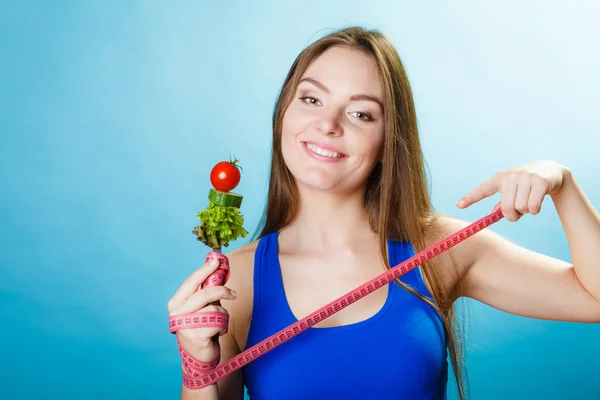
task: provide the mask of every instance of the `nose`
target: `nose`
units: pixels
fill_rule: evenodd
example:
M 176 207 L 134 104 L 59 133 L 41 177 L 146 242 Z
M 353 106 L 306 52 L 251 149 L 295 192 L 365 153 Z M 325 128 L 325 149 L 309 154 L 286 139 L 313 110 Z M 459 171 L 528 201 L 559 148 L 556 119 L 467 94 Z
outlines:
M 325 135 L 331 135 L 338 136 L 343 134 L 343 128 L 341 125 L 341 119 L 340 112 L 336 110 L 332 109 L 330 110 L 323 110 L 322 114 L 317 124 L 317 130 L 321 133 Z

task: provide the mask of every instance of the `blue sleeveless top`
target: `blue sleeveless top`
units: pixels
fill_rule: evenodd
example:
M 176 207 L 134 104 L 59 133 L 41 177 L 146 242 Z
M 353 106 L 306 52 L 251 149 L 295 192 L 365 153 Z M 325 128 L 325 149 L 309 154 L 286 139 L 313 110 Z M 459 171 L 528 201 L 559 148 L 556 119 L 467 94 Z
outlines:
M 390 282 L 386 303 L 376 314 L 367 320 L 338 327 L 310 328 L 244 367 L 245 384 L 251 400 L 360 399 L 446 399 L 446 388 L 448 372 L 447 355 L 445 343 L 446 337 L 440 317 L 431 306 L 402 288 L 395 282 Z M 278 231 L 261 237 L 255 253 L 253 310 L 246 349 L 297 321 L 289 307 L 284 290 L 278 255 Z M 392 268 L 415 254 L 410 243 L 387 241 L 389 261 Z M 432 298 L 423 281 L 419 267 L 401 276 L 401 280 L 425 296 Z

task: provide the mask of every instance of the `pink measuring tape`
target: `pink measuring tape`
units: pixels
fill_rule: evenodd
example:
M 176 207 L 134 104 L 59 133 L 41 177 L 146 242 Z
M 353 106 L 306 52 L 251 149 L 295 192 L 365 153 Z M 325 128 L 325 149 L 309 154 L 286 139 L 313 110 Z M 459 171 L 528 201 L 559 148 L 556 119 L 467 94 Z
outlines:
M 316 324 L 394 280 L 503 218 L 503 212 L 499 209 L 422 251 L 400 264 L 381 274 L 364 284 L 326 305 L 295 323 L 242 352 L 217 368 L 220 361 L 220 357 L 210 362 L 203 362 L 196 359 L 186 352 L 178 341 L 180 354 L 183 360 L 184 367 L 183 380 L 186 387 L 192 389 L 200 389 L 216 383 L 220 379 L 228 375 Z M 170 333 L 183 329 L 206 327 L 228 328 L 228 315 L 218 312 L 195 312 L 185 314 L 169 316 Z M 200 287 L 205 287 L 225 284 L 229 275 L 229 263 L 227 257 L 220 253 L 210 252 L 207 256 L 207 261 L 213 258 L 218 258 L 221 262 L 219 269 L 208 278 Z

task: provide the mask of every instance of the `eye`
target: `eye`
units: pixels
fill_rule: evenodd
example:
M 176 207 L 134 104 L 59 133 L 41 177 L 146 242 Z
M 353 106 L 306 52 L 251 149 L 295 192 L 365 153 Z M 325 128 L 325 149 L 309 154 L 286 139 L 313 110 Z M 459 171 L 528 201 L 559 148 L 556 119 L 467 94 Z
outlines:
M 301 96 L 303 97 L 299 97 L 299 99 L 308 104 L 319 105 L 321 104 L 319 100 L 318 99 L 311 96 Z
M 349 113 L 352 115 L 356 117 L 361 120 L 366 121 L 373 121 L 373 118 L 371 114 L 370 113 L 358 111 L 359 112 L 355 112 Z

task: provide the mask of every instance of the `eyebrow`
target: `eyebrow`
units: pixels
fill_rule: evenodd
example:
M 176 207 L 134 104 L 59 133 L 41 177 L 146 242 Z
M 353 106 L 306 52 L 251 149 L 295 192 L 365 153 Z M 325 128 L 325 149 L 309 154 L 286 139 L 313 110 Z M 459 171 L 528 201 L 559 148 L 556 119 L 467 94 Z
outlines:
M 356 94 L 351 97 L 350 100 L 362 100 L 371 101 L 376 103 L 380 106 L 382 110 L 384 109 L 382 101 L 378 97 L 364 94 Z M 306 77 L 300 80 L 299 84 L 305 81 L 310 83 L 322 90 L 328 94 L 332 92 L 324 85 L 320 82 L 310 77 Z

